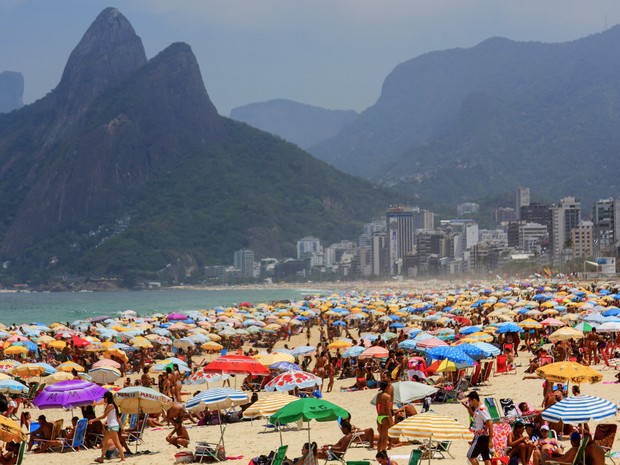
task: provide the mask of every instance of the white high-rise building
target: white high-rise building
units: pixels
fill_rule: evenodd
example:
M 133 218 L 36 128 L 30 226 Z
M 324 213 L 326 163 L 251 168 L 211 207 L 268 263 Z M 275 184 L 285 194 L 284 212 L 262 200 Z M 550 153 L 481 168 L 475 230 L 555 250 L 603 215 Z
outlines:
M 297 242 L 297 259 L 304 259 L 312 257 L 311 256 L 324 252 L 319 239 L 314 237 L 305 237 Z
M 518 221 L 521 217 L 520 211 L 522 206 L 530 206 L 530 189 L 526 187 L 518 187 L 516 191 L 516 200 L 515 204 L 516 210 L 516 217 Z
M 240 270 L 240 275 L 243 277 L 254 277 L 254 251 L 247 249 L 242 249 L 234 252 L 234 268 Z
M 400 274 L 403 258 L 408 254 L 414 251 L 415 230 L 414 223 L 414 209 L 410 207 L 393 207 L 388 209 L 386 216 L 386 220 L 388 236 L 388 248 L 389 268 L 391 274 Z
M 571 239 L 571 230 L 579 225 L 581 218 L 581 207 L 580 200 L 574 197 L 567 197 L 560 200 L 559 205 L 551 207 L 552 217 L 551 243 L 554 263 L 561 263 L 561 258 L 567 245 L 567 241 Z

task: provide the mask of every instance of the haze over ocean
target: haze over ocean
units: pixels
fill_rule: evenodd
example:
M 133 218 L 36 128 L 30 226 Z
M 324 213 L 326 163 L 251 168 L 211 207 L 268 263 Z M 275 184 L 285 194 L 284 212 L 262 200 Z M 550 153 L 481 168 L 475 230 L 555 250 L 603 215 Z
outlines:
M 237 289 L 233 290 L 155 290 L 133 291 L 89 292 L 28 293 L 0 293 L 0 321 L 6 325 L 14 323 L 20 324 L 38 321 L 48 324 L 59 321 L 70 322 L 100 315 L 118 316 L 119 312 L 130 309 L 142 316 L 158 312 L 165 314 L 174 311 L 184 311 L 209 309 L 221 306 L 225 307 L 247 301 L 253 304 L 266 303 L 276 300 L 297 300 L 308 294 L 312 290 L 296 289 Z

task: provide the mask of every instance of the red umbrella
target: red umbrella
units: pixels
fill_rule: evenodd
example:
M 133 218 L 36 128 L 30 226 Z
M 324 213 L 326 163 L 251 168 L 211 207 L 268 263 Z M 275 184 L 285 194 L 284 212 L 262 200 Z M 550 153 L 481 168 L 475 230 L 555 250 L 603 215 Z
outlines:
M 77 336 L 73 336 L 71 340 L 72 340 L 74 346 L 80 348 L 86 347 L 91 344 L 90 343 L 88 340 L 81 338 Z
M 214 360 L 204 367 L 203 371 L 207 373 L 245 374 L 258 375 L 268 375 L 270 374 L 269 370 L 260 363 L 257 360 L 247 356 L 237 355 L 225 355 Z

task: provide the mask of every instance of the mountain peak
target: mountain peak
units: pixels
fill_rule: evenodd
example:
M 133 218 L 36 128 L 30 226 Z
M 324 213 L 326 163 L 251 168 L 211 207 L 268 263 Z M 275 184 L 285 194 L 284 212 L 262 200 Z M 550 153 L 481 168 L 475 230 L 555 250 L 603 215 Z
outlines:
M 98 16 L 88 29 L 69 57 L 57 90 L 61 98 L 67 99 L 71 103 L 73 97 L 77 97 L 81 101 L 91 101 L 109 86 L 125 79 L 131 75 L 138 69 L 146 64 L 147 60 L 142 42 L 127 19 L 115 8 L 106 8 Z

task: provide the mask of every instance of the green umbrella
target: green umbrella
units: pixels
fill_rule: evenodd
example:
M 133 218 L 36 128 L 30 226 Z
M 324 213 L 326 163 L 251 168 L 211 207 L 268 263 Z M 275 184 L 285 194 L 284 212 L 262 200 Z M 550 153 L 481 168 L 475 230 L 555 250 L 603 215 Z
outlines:
M 345 419 L 350 417 L 349 412 L 342 408 L 326 400 L 310 397 L 297 400 L 283 407 L 270 417 L 270 422 L 275 425 L 287 424 L 301 420 L 307 422 L 313 419 L 320 422 L 331 421 L 335 421 L 343 418 Z M 310 442 L 310 429 L 308 424 L 308 433 Z

